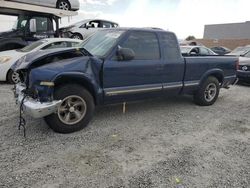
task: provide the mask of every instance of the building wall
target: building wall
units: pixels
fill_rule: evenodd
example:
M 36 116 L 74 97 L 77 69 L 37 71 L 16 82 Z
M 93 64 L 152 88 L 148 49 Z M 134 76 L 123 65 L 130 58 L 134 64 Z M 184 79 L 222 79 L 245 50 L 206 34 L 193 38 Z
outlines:
M 232 50 L 236 48 L 236 47 L 250 45 L 250 39 L 224 39 L 220 40 L 204 39 L 195 39 L 197 40 L 193 40 L 195 41 L 202 44 L 207 47 L 211 48 L 212 47 L 219 46 L 223 46 L 228 48 Z
M 207 39 L 250 39 L 250 21 L 246 21 L 248 22 L 238 23 L 224 24 L 206 25 L 205 24 L 204 37 L 202 38 Z

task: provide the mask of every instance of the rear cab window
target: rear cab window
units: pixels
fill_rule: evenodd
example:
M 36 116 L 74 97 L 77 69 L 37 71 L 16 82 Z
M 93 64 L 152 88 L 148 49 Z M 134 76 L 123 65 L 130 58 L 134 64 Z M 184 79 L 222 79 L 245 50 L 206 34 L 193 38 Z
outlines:
M 175 35 L 176 34 L 171 33 L 161 32 L 160 35 L 160 39 L 162 47 L 162 52 L 163 58 L 170 61 L 182 59 L 182 58 L 178 42 L 177 43 L 177 39 Z

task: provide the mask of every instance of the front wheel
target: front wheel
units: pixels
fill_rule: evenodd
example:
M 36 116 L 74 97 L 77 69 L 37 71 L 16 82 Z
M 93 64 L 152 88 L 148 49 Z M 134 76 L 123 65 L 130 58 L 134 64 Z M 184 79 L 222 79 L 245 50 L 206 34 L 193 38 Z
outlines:
M 16 84 L 20 82 L 19 74 L 17 72 L 10 70 L 9 71 L 7 75 L 7 82 L 11 84 Z
M 208 106 L 214 104 L 218 97 L 220 89 L 219 82 L 215 77 L 208 77 L 206 81 L 203 82 L 197 92 L 194 96 L 194 99 L 195 103 L 201 106 Z
M 60 9 L 69 11 L 67 10 L 71 10 L 71 6 L 68 0 L 58 0 L 57 4 L 57 8 Z
M 45 116 L 45 120 L 50 127 L 52 129 L 56 132 L 63 133 L 70 133 L 81 130 L 82 129 L 87 126 L 93 115 L 95 107 L 93 98 L 91 94 L 86 89 L 79 85 L 65 85 L 55 90 L 55 94 L 54 96 L 55 100 L 62 100 L 62 104 L 59 107 L 56 113 L 50 115 L 46 117 Z

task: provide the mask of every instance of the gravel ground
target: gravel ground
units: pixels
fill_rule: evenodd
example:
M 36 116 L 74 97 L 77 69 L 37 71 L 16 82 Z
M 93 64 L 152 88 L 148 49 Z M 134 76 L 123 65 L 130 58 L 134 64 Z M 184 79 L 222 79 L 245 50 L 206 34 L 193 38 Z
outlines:
M 27 128 L 27 138 L 23 139 L 23 133 L 17 130 L 18 110 L 14 102 L 10 85 L 0 84 L 0 187 L 49 187 L 53 188 L 62 187 L 111 188 L 126 187 L 132 188 L 145 187 L 183 187 L 188 188 L 221 187 L 225 188 L 234 187 L 250 187 L 250 103 L 249 86 L 235 86 L 228 90 L 223 89 L 216 104 L 209 107 L 200 107 L 193 104 L 190 97 L 167 98 L 127 104 L 127 113 L 122 115 L 122 105 L 116 105 L 97 108 L 94 119 L 86 129 L 76 133 L 65 135 L 55 133 L 49 129 L 43 120 L 34 120 L 28 117 Z

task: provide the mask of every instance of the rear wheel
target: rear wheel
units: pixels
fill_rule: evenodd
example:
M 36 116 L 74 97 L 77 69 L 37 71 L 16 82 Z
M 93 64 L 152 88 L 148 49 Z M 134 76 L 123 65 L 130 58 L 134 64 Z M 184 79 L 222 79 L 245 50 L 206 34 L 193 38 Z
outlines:
M 57 8 L 59 9 L 66 10 L 71 10 L 71 6 L 68 0 L 58 0 L 57 4 Z
M 206 81 L 204 81 L 197 92 L 194 96 L 194 100 L 196 104 L 203 106 L 208 106 L 214 104 L 218 97 L 220 89 L 219 82 L 215 77 L 208 77 Z
M 7 77 L 7 82 L 11 84 L 18 84 L 16 83 L 20 82 L 19 74 L 18 73 L 11 70 L 9 70 Z
M 55 100 L 62 100 L 62 104 L 59 107 L 56 113 L 53 114 L 46 117 L 45 116 L 45 120 L 50 127 L 56 132 L 63 133 L 70 133 L 81 130 L 82 129 L 87 126 L 93 115 L 95 107 L 93 98 L 89 92 L 86 89 L 79 85 L 65 85 L 55 90 L 55 94 L 54 96 Z
M 83 38 L 81 34 L 77 33 L 76 33 L 72 35 L 71 38 L 76 39 L 83 40 Z

